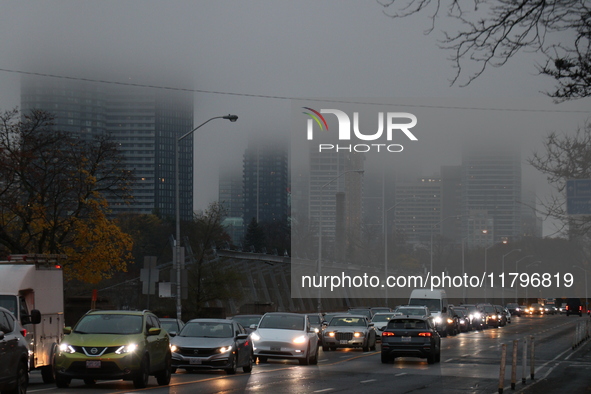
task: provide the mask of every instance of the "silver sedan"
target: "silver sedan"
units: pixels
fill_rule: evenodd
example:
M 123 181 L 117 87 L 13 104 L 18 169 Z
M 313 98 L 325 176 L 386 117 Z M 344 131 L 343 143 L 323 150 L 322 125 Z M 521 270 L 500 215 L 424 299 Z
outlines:
M 334 350 L 338 347 L 358 348 L 362 348 L 365 352 L 376 349 L 376 332 L 373 323 L 370 323 L 366 316 L 344 314 L 346 315 L 335 316 L 324 330 L 322 341 L 323 350 Z

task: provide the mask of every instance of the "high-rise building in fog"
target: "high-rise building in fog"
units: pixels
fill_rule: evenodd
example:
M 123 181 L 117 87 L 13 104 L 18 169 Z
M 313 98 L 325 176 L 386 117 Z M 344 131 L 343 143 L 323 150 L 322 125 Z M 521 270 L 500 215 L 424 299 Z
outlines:
M 175 217 L 175 140 L 193 128 L 193 95 L 187 92 L 125 86 L 84 81 L 31 76 L 26 76 L 21 79 L 21 110 L 42 109 L 55 114 L 55 127 L 78 135 L 88 140 L 99 134 L 110 133 L 118 144 L 125 158 L 127 168 L 133 171 L 135 178 L 132 188 L 133 200 L 129 205 L 114 196 L 106 195 L 113 214 L 128 212 L 148 214 L 154 213 L 164 217 Z M 191 220 L 193 215 L 193 138 L 191 134 L 179 143 L 180 216 L 182 220 Z
M 483 233 L 488 234 L 490 244 L 477 246 L 490 246 L 495 243 L 514 240 L 522 236 L 521 162 L 518 150 L 511 147 L 502 147 L 486 145 L 478 148 L 463 151 L 462 162 L 462 191 L 463 217 L 463 237 L 469 239 L 476 234 L 469 232 L 474 230 L 479 235 Z M 470 230 L 468 224 L 470 220 L 474 223 L 476 213 L 478 217 L 478 223 L 486 223 L 487 228 L 477 228 L 472 226 Z
M 243 155 L 244 211 L 243 215 L 245 227 L 254 218 L 258 222 L 272 222 L 287 221 L 289 213 L 288 204 L 289 189 L 288 176 L 288 145 L 279 141 L 259 138 L 251 140 Z

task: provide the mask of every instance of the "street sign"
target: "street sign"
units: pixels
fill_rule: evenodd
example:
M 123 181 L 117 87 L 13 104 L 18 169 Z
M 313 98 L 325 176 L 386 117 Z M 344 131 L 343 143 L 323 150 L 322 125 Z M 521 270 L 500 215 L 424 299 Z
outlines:
M 591 215 L 591 179 L 576 179 L 572 180 L 567 180 L 567 215 Z

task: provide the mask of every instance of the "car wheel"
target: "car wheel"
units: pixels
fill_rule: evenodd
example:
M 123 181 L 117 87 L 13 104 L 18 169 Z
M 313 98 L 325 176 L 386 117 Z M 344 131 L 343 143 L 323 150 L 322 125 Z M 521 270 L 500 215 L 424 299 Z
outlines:
M 177 367 L 171 367 L 171 374 L 172 374 L 176 373 L 177 369 Z
M 323 351 L 329 351 L 329 346 L 325 345 L 322 346 Z
M 376 351 L 377 339 L 374 339 L 373 346 L 370 346 L 370 350 L 372 351 Z
M 318 346 L 317 345 L 315 354 L 313 358 L 310 358 L 310 364 L 312 365 L 316 365 L 318 364 L 319 354 L 318 355 L 320 347 Z
M 252 354 L 249 358 L 248 356 L 248 364 L 242 368 L 244 373 L 249 373 L 252 371 L 253 365 L 253 359 Z
M 308 347 L 306 351 L 306 357 L 298 360 L 300 365 L 309 365 L 310 363 L 310 348 L 308 344 Z
M 363 345 L 362 350 L 364 352 L 369 352 L 369 338 L 368 341 Z
M 232 362 L 230 367 L 225 369 L 226 373 L 230 375 L 235 374 L 236 374 L 237 370 L 237 354 L 233 354 L 232 357 Z
M 58 374 L 56 374 L 55 383 L 57 388 L 68 388 L 71 381 L 71 378 L 63 377 Z
M 384 363 L 389 363 L 390 361 L 390 357 L 388 357 L 388 355 L 384 353 L 381 353 L 381 362 Z
M 166 357 L 164 369 L 160 371 L 155 374 L 157 381 L 158 385 L 169 385 L 171 378 L 172 370 L 171 372 L 172 367 L 171 366 L 171 355 L 169 352 Z
M 330 346 L 330 350 L 332 351 L 336 351 L 336 346 Z
M 88 378 L 83 380 L 86 385 L 94 385 L 96 384 L 96 380 Z
M 2 394 L 26 394 L 27 389 L 29 380 L 28 369 L 26 363 L 21 362 L 17 365 L 16 386 L 11 390 L 2 390 Z
M 260 357 L 259 355 L 258 359 L 259 363 L 265 363 L 269 360 L 268 359 L 267 357 Z
M 427 356 L 427 360 L 428 364 L 434 364 L 436 359 L 436 358 L 435 354 L 430 354 Z
M 44 383 L 54 383 L 55 381 L 55 358 L 57 345 L 53 343 L 50 355 L 50 364 L 41 368 L 41 373 L 42 379 Z
M 139 371 L 137 371 L 133 379 L 134 387 L 137 388 L 146 388 L 148 384 L 149 378 L 149 358 L 145 354 L 141 362 Z

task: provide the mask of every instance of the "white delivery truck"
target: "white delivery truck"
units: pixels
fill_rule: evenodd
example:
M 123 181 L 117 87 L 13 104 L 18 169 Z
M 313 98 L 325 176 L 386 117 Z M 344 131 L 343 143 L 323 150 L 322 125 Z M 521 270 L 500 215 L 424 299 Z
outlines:
M 49 383 L 54 381 L 53 359 L 58 345 L 63 335 L 64 313 L 63 272 L 60 264 L 66 256 L 60 255 L 10 255 L 8 261 L 0 261 L 0 306 L 5 307 L 13 313 L 26 331 L 26 338 L 31 350 L 30 369 L 41 369 L 43 381 Z
M 449 330 L 448 325 L 448 299 L 445 290 L 437 289 L 433 290 L 427 289 L 414 289 L 411 293 L 409 301 L 409 305 L 414 305 L 427 306 L 435 322 L 438 331 L 443 337 L 447 336 Z

